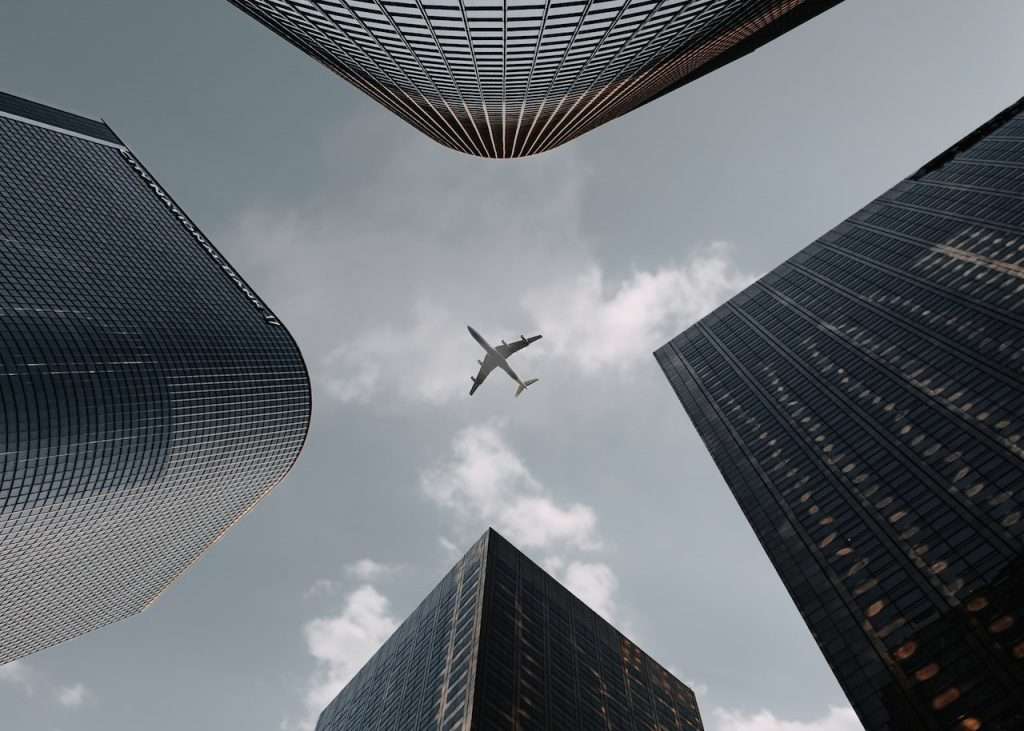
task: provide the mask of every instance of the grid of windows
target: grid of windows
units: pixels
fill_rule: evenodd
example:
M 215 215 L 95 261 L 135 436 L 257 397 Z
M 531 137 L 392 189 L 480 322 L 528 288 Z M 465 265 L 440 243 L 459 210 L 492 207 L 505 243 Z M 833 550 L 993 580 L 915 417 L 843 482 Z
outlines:
M 472 729 L 480 731 L 697 731 L 703 728 L 693 692 L 498 534 L 492 531 L 488 547 L 483 620 L 480 644 L 479 677 Z
M 316 731 L 533 731 L 701 731 L 702 727 L 694 693 L 624 637 L 492 529 L 479 540 L 320 716 Z
M 459 0 L 228 0 L 367 93 L 438 142 L 466 153 L 487 157 L 520 157 L 551 149 L 751 51 L 840 1 L 835 0 Z
M 1024 99 L 660 349 L 657 358 L 863 722 L 869 729 L 1024 729 L 1024 387 Z
M 317 731 L 417 731 L 435 730 L 454 731 L 468 728 L 475 675 L 487 539 L 486 534 L 461 559 L 322 713 L 316 727 Z
M 14 97 L 0 96 L 0 512 L 0 664 L 141 611 L 285 475 L 301 450 L 309 420 L 310 392 L 305 366 L 292 338 L 104 124 Z

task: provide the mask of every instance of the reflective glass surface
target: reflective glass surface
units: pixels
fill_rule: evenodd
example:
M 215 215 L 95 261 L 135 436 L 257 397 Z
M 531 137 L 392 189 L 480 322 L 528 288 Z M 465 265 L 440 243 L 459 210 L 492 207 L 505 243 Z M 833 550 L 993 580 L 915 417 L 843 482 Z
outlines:
M 142 610 L 285 475 L 301 450 L 309 420 L 310 394 L 305 365 L 288 331 L 104 124 L 14 97 L 0 94 L 0 662 L 9 661 Z
M 1017 103 L 659 350 L 656 356 L 867 729 L 1024 729 L 1024 360 L 1024 103 Z
M 702 727 L 694 693 L 494 531 L 487 531 L 320 716 L 316 731 L 427 731 L 620 731 L 700 731 Z
M 487 157 L 519 157 L 550 149 L 627 112 L 750 51 L 839 2 L 835 0 L 565 0 L 539 3 L 526 0 L 436 0 L 428 3 L 399 0 L 229 0 L 440 143 L 467 153 Z

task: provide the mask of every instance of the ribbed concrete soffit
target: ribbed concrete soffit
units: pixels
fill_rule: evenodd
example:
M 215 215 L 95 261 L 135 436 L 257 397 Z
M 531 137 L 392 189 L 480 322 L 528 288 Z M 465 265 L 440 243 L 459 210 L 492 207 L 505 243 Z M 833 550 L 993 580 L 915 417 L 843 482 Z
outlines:
M 556 147 L 753 49 L 840 1 L 826 0 L 430 0 L 228 0 L 339 74 L 439 143 L 475 156 L 507 158 L 531 155 Z

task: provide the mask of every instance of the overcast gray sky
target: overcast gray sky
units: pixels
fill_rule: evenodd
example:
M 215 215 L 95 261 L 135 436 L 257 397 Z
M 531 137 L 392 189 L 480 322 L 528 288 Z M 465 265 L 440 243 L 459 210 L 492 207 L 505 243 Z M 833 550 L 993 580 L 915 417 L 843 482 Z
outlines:
M 1014 0 L 850 0 L 754 54 L 550 153 L 520 161 L 484 161 L 438 146 L 221 0 L 0 0 L 0 88 L 107 120 L 290 327 L 307 357 L 314 381 L 314 421 L 306 451 L 290 476 L 148 612 L 0 669 L 1 727 L 50 731 L 302 729 L 486 526 L 492 524 L 697 689 L 709 731 L 851 731 L 859 728 L 822 657 L 651 355 L 651 351 L 745 283 L 796 251 L 1024 93 L 1024 3 Z M 495 376 L 471 400 L 465 395 L 480 352 L 464 330 L 468 322 L 494 340 L 542 331 L 546 338 L 517 357 L 519 374 L 542 380 L 519 400 L 508 380 Z

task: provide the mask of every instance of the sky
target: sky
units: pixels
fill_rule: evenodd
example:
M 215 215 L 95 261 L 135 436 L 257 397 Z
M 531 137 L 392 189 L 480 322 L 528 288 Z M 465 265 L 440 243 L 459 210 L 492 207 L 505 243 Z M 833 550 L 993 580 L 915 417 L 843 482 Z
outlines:
M 291 329 L 308 361 L 314 389 L 313 424 L 305 451 L 290 475 L 150 609 L 140 615 L 0 668 L 0 728 L 48 731 L 310 730 L 317 714 L 487 526 L 492 525 L 696 690 L 708 731 L 856 731 L 860 726 L 808 631 L 650 353 L 665 341 L 1024 94 L 1024 5 L 1017 0 L 849 0 L 757 52 L 549 153 L 517 161 L 480 160 L 440 147 L 222 0 L 0 1 L 0 89 L 105 119 Z M 467 394 L 481 351 L 464 330 L 469 323 L 493 341 L 543 332 L 544 339 L 514 357 L 519 375 L 541 380 L 518 400 L 509 379 L 494 374 L 471 400 Z

